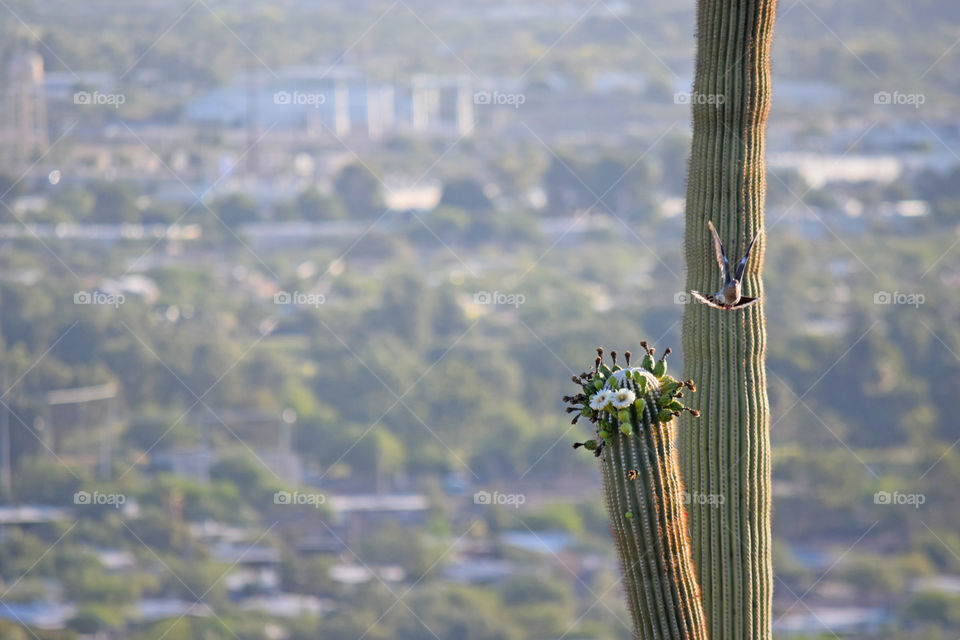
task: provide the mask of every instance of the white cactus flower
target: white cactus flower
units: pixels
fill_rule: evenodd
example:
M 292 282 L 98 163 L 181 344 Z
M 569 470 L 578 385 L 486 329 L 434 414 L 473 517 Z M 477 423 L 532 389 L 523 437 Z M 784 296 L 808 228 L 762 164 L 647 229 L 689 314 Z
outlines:
M 593 396 L 590 402 L 591 409 L 598 411 L 604 410 L 613 399 L 614 395 L 614 392 L 608 389 L 602 389 Z
M 617 409 L 625 409 L 631 406 L 636 399 L 636 394 L 632 389 L 624 388 L 612 392 L 611 404 Z

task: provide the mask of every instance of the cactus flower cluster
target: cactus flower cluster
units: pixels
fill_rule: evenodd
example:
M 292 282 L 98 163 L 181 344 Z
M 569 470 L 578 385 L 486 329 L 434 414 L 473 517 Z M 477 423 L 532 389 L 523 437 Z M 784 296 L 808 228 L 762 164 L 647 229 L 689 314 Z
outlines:
M 684 390 L 695 391 L 693 381 L 681 382 L 667 374 L 668 348 L 659 360 L 655 360 L 655 349 L 641 342 L 646 353 L 638 366 L 631 366 L 631 352 L 625 352 L 624 366 L 618 365 L 616 352 L 611 352 L 609 365 L 603 361 L 603 349 L 598 349 L 593 370 L 572 378 L 581 389 L 576 395 L 564 397 L 575 424 L 582 415 L 594 426 L 594 438 L 572 445 L 592 451 L 599 460 L 611 532 L 621 564 L 625 593 L 634 627 L 634 637 L 643 639 L 698 640 L 707 638 L 699 588 L 696 581 L 687 528 L 684 494 L 674 442 L 677 417 L 684 411 L 698 417 L 698 411 L 684 407 L 683 401 Z
M 583 415 L 595 425 L 595 439 L 575 443 L 574 448 L 583 447 L 594 452 L 597 457 L 601 455 L 604 446 L 609 444 L 613 435 L 618 432 L 628 436 L 633 434 L 635 421 L 647 419 L 657 423 L 668 423 L 684 410 L 698 418 L 699 412 L 682 405 L 683 389 L 695 390 L 693 380 L 682 382 L 667 375 L 667 357 L 672 352 L 668 347 L 659 360 L 654 360 L 656 349 L 642 340 L 641 345 L 646 352 L 639 366 L 631 366 L 632 353 L 627 350 L 624 355 L 625 366 L 621 367 L 617 362 L 617 352 L 612 350 L 610 366 L 603 362 L 603 348 L 598 348 L 593 370 L 573 377 L 573 382 L 581 386 L 581 393 L 563 398 L 569 405 L 567 413 L 576 413 L 573 424 Z

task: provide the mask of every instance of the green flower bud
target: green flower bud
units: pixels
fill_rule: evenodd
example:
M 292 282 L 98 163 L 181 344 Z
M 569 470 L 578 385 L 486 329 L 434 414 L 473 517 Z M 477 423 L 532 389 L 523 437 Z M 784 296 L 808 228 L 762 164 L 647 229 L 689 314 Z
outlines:
M 626 423 L 621 424 L 620 430 L 624 435 L 629 436 L 633 436 L 633 430 L 632 425 L 628 422 L 624 422 Z
M 667 367 L 665 358 L 657 361 L 653 369 L 654 375 L 660 378 L 666 373 Z
M 666 395 L 673 393 L 677 389 L 684 384 L 676 380 L 671 379 L 661 384 L 661 392 Z
M 649 371 L 653 371 L 654 363 L 653 357 L 649 353 L 643 357 L 641 366 L 645 369 Z

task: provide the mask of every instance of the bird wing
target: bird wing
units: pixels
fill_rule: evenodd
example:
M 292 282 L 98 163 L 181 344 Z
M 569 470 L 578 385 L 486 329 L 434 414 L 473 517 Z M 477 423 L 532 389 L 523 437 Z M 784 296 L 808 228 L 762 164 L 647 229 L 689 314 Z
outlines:
M 714 308 L 726 310 L 736 310 L 745 308 L 753 305 L 759 302 L 760 298 L 743 296 L 734 305 L 728 306 L 722 302 L 718 295 L 712 294 L 705 294 L 695 291 L 691 291 L 691 295 L 700 302 Z
M 760 301 L 760 297 L 751 297 L 741 296 L 737 303 L 733 304 L 731 309 L 742 309 L 753 305 Z
M 712 233 L 714 244 L 715 254 L 717 261 L 722 273 L 724 284 L 729 283 L 731 279 L 729 263 L 725 254 L 724 248 L 721 242 L 717 232 L 712 222 L 708 220 L 708 225 Z
M 722 303 L 717 295 L 713 294 L 706 294 L 696 291 L 691 291 L 691 295 L 700 302 L 714 308 L 723 309 L 727 309 L 727 307 Z
M 735 276 L 738 281 L 741 280 L 744 270 L 752 249 L 760 233 L 759 229 L 748 247 L 746 252 L 744 256 L 737 266 L 736 272 L 736 276 Z

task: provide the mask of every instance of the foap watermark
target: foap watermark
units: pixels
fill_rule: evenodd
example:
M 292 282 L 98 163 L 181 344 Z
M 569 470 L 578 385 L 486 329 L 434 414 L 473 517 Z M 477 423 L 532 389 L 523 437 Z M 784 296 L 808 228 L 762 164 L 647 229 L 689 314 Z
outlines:
M 694 492 L 693 493 L 685 491 L 682 496 L 683 500 L 683 504 L 687 505 L 708 506 L 721 506 L 725 504 L 725 495 L 721 494 L 705 494 Z
M 273 498 L 273 503 L 277 505 L 285 505 L 300 506 L 304 505 L 318 508 L 326 502 L 326 497 L 323 493 L 318 493 L 294 491 L 293 492 L 281 490 L 274 493 Z
M 917 109 L 926 102 L 925 94 L 919 93 L 906 93 L 898 91 L 889 92 L 887 91 L 881 91 L 874 94 L 874 104 L 879 105 L 903 105 L 912 106 Z
M 475 105 L 510 106 L 517 109 L 526 102 L 526 98 L 525 94 L 519 93 L 511 93 L 496 91 L 479 91 L 474 94 L 473 99 Z
M 674 103 L 684 105 L 688 104 L 697 105 L 722 106 L 726 100 L 725 94 L 706 94 L 695 92 L 679 92 L 674 94 Z
M 874 504 L 881 505 L 909 505 L 918 508 L 926 502 L 925 494 L 917 493 L 910 494 L 897 491 L 890 492 L 884 491 L 879 491 L 874 494 Z
M 73 296 L 74 304 L 81 305 L 99 305 L 112 306 L 116 309 L 125 302 L 125 298 L 123 294 L 115 294 L 99 291 L 76 291 Z
M 474 304 L 481 305 L 502 305 L 513 306 L 516 308 L 525 303 L 525 297 L 523 294 L 507 293 L 496 291 L 491 292 L 484 290 L 473 293 L 473 298 Z
M 925 303 L 925 296 L 920 293 L 911 293 L 896 291 L 892 292 L 884 291 L 878 291 L 874 293 L 873 299 L 875 305 L 902 305 L 913 306 L 916 308 Z
M 326 97 L 324 93 L 319 93 L 295 91 L 291 92 L 285 91 L 275 92 L 273 98 L 274 104 L 281 105 L 309 106 L 317 109 L 326 102 Z
M 274 294 L 274 303 L 280 305 L 312 306 L 317 308 L 326 302 L 324 294 L 307 293 L 296 291 L 291 292 L 285 291 L 281 291 Z
M 126 95 L 119 93 L 104 93 L 96 90 L 91 92 L 87 91 L 81 91 L 73 93 L 73 103 L 79 105 L 101 106 L 103 105 L 112 106 L 117 109 L 126 102 Z
M 73 503 L 80 506 L 99 505 L 107 505 L 112 506 L 118 509 L 126 502 L 126 498 L 125 494 L 119 493 L 103 493 L 99 491 L 90 492 L 81 490 L 74 493 L 73 498 Z
M 692 296 L 687 292 L 683 291 L 679 291 L 674 294 L 674 304 L 681 305 L 689 304 L 692 300 Z
M 514 494 L 502 493 L 498 491 L 491 492 L 487 491 L 480 491 L 473 494 L 473 498 L 474 504 L 481 505 L 488 505 L 511 506 L 518 508 L 525 503 L 526 499 L 524 494 Z

